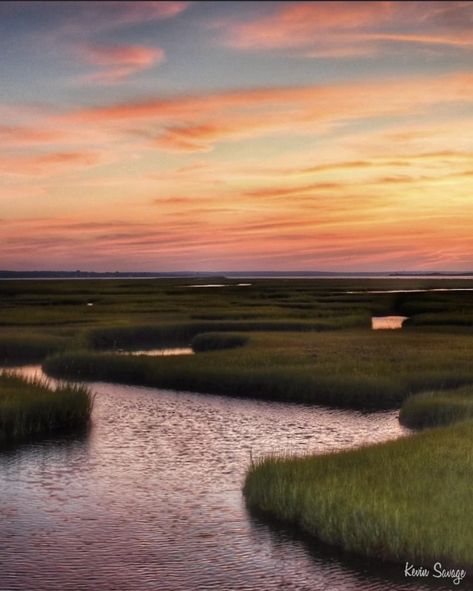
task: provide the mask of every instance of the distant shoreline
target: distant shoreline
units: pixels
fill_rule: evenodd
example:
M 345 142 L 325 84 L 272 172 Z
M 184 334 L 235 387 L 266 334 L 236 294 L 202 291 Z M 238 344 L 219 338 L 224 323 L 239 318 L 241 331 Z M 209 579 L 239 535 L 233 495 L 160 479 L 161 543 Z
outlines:
M 279 272 L 270 271 L 212 272 L 99 272 L 77 271 L 20 271 L 0 270 L 0 280 L 49 279 L 179 279 L 191 279 L 195 280 L 213 278 L 228 279 L 245 278 L 278 279 L 290 278 L 295 279 L 339 279 L 362 278 L 411 279 L 473 279 L 473 271 L 467 272 L 306 272 L 302 271 L 298 272 L 283 271 Z

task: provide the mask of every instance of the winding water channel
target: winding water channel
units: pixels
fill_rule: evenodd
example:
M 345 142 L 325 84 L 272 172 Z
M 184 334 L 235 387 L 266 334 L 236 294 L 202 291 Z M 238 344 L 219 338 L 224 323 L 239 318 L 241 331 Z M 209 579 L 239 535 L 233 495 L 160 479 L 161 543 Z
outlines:
M 239 590 L 360 591 L 427 589 L 419 583 L 407 584 L 399 566 L 383 567 L 375 561 L 354 560 L 310 542 L 284 529 L 272 527 L 248 515 L 240 490 L 250 456 L 287 452 L 320 453 L 403 436 L 396 412 L 368 413 L 248 400 L 94 382 L 91 386 L 96 395 L 91 431 L 80 437 L 30 443 L 0 454 L 0 591 L 235 591 Z M 25 376 L 40 372 L 39 368 L 27 367 L 20 369 Z

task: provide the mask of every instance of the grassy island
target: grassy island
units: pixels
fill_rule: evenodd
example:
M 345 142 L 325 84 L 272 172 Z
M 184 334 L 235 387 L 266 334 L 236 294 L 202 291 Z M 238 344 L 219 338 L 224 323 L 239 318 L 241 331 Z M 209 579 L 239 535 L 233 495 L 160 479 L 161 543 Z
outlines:
M 408 560 L 424 564 L 440 560 L 449 565 L 465 567 L 473 565 L 473 513 L 469 510 L 473 477 L 472 451 L 473 447 L 473 420 L 448 427 L 435 429 L 396 441 L 347 452 L 297 458 L 268 458 L 252 467 L 248 473 L 244 490 L 248 507 L 300 528 L 320 540 L 366 556 L 403 563 Z
M 92 396 L 86 387 L 79 385 L 63 385 L 53 388 L 47 382 L 39 380 L 26 380 L 11 373 L 2 373 L 0 377 L 0 446 L 58 433 L 67 433 L 85 427 L 89 421 L 92 407 Z

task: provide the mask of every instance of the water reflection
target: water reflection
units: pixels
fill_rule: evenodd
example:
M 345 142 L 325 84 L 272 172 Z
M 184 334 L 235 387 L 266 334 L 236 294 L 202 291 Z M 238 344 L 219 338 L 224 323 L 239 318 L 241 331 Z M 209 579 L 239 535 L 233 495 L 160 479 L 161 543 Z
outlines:
M 473 288 L 413 288 L 411 289 L 395 289 L 373 290 L 368 290 L 346 291 L 343 293 L 350 294 L 389 294 L 412 293 L 437 292 L 464 292 L 473 291 Z
M 224 287 L 227 285 L 225 284 L 192 284 L 187 286 L 187 287 L 198 288 L 219 288 Z
M 281 575 L 282 589 L 304 589 L 316 591 L 361 591 L 409 591 L 447 590 L 451 588 L 432 580 L 428 582 L 418 581 L 411 583 L 405 579 L 402 566 L 384 563 L 378 560 L 360 557 L 326 545 L 300 532 L 280 524 L 271 524 L 266 520 L 250 515 L 252 541 L 257 545 L 263 545 L 269 548 L 268 554 L 272 560 L 277 561 Z M 310 585 L 296 585 L 292 579 L 285 574 L 288 568 L 310 574 Z M 287 563 L 291 555 L 291 563 Z
M 20 448 L 15 452 L 0 454 L 0 497 L 1 501 L 0 540 L 1 588 L 10 591 L 120 591 L 292 590 L 365 590 L 405 589 L 372 576 L 369 569 L 348 568 L 334 555 L 313 554 L 304 542 L 249 519 L 240 490 L 250 458 L 273 453 L 320 453 L 403 436 L 405 432 L 399 425 L 396 412 L 366 413 L 221 397 L 100 383 L 91 385 L 96 395 L 91 433 L 85 440 L 56 445 L 39 443 Z M 39 374 L 39 368 L 25 368 L 25 375 Z M 419 584 L 408 589 L 423 589 Z
M 241 287 L 248 287 L 252 285 L 251 283 L 240 283 L 232 284 L 226 283 L 228 284 L 195 284 L 187 285 L 187 287 L 198 288 L 215 288 L 230 287 L 234 286 Z
M 129 355 L 163 356 L 188 355 L 194 354 L 193 348 L 187 347 L 182 347 L 180 348 L 175 348 L 140 350 L 129 351 L 121 350 L 116 351 L 120 354 Z
M 407 318 L 406 316 L 385 316 L 381 317 L 372 317 L 372 330 L 386 330 L 401 329 L 404 322 Z

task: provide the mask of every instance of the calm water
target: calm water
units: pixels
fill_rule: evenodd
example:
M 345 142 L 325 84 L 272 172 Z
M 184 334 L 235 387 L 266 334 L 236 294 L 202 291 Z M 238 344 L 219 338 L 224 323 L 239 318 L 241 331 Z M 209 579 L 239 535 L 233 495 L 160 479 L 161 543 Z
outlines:
M 79 438 L 30 444 L 0 454 L 0 591 L 190 591 L 217 590 L 382 591 L 426 588 L 418 584 L 406 585 L 398 566 L 383 569 L 374 561 L 354 561 L 248 516 L 240 490 L 250 454 L 323 452 L 399 437 L 404 433 L 394 412 L 366 415 L 356 412 L 211 396 L 101 383 L 91 385 L 96 395 L 91 432 Z M 33 374 L 34 367 L 22 371 Z

